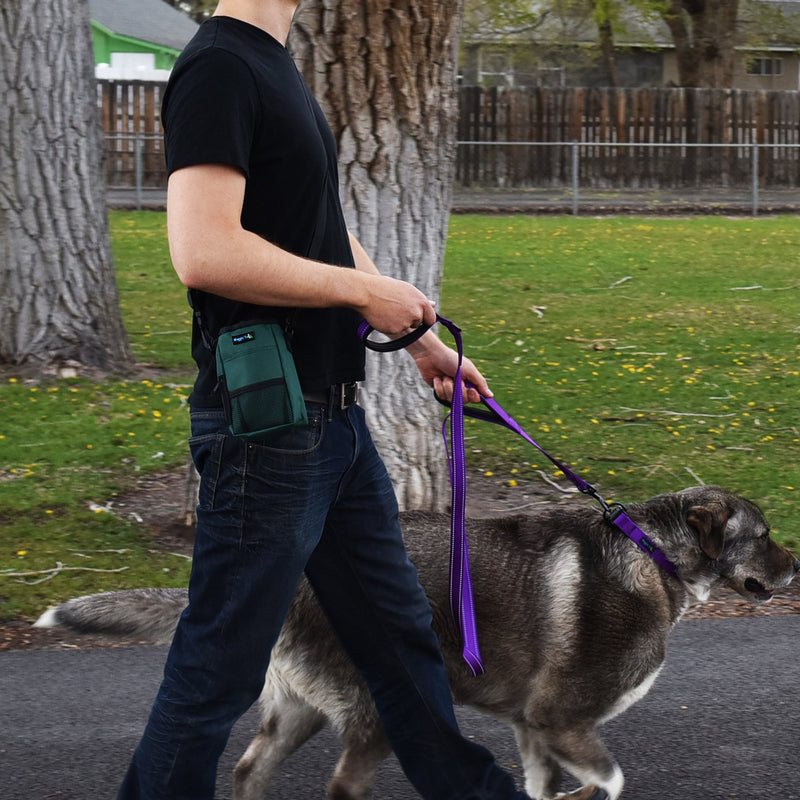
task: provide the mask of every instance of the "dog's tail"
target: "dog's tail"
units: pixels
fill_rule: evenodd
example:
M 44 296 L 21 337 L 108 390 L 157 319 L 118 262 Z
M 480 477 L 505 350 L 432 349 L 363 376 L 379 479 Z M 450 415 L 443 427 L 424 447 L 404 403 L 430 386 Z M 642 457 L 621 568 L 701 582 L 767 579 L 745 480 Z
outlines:
M 101 593 L 71 599 L 47 611 L 34 623 L 34 627 L 52 627 L 63 626 L 82 633 L 98 633 L 120 636 L 135 636 L 158 642 L 170 641 L 181 614 L 188 603 L 188 591 L 184 588 L 146 588 Z

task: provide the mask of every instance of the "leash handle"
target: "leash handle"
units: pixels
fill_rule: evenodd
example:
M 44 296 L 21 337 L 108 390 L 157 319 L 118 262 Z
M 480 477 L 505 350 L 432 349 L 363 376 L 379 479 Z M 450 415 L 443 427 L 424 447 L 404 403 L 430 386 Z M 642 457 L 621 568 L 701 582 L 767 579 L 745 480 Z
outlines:
M 374 331 L 373 327 L 364 320 L 360 324 L 358 330 L 359 337 L 367 348 L 377 352 L 390 352 L 402 349 L 413 343 L 423 336 L 432 326 L 424 323 L 404 336 L 397 339 L 383 342 L 379 342 L 371 340 L 367 337 Z M 436 319 L 439 320 L 438 314 Z

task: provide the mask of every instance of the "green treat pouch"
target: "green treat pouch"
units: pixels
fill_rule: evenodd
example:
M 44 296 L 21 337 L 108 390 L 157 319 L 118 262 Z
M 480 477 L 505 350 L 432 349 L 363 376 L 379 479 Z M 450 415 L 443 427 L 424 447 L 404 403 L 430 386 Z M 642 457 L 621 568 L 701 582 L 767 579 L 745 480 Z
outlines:
M 220 390 L 231 432 L 246 439 L 253 439 L 291 427 L 307 424 L 306 407 L 293 358 L 288 348 L 283 330 L 278 323 L 257 321 L 221 331 L 216 344 L 216 364 Z

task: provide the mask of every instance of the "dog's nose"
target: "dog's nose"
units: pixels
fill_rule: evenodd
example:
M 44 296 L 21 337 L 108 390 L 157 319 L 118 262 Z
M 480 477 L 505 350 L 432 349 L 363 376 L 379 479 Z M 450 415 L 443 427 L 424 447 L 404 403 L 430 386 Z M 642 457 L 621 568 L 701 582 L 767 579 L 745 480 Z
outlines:
M 796 573 L 800 572 L 800 561 L 796 558 L 794 558 L 794 562 L 793 566 L 795 573 Z

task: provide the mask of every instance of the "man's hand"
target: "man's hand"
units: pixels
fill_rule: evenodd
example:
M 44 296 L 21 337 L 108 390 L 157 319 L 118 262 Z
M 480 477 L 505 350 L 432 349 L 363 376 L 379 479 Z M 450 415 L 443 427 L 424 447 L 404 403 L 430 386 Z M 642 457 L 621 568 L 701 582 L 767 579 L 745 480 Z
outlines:
M 364 304 L 358 308 L 368 323 L 376 330 L 392 338 L 397 338 L 406 335 L 424 324 L 430 326 L 436 321 L 435 304 L 426 297 L 419 289 L 406 282 L 378 274 L 368 275 L 362 273 L 368 290 Z
M 439 397 L 451 403 L 454 390 L 454 379 L 458 366 L 458 353 L 446 345 L 433 332 L 429 331 L 416 342 L 408 346 L 407 350 L 412 355 L 423 379 L 433 387 Z M 464 397 L 466 402 L 480 403 L 480 396 L 492 397 L 493 395 L 484 377 L 469 358 L 464 357 L 462 361 L 462 380 L 474 385 L 476 389 L 468 389 L 463 385 Z

